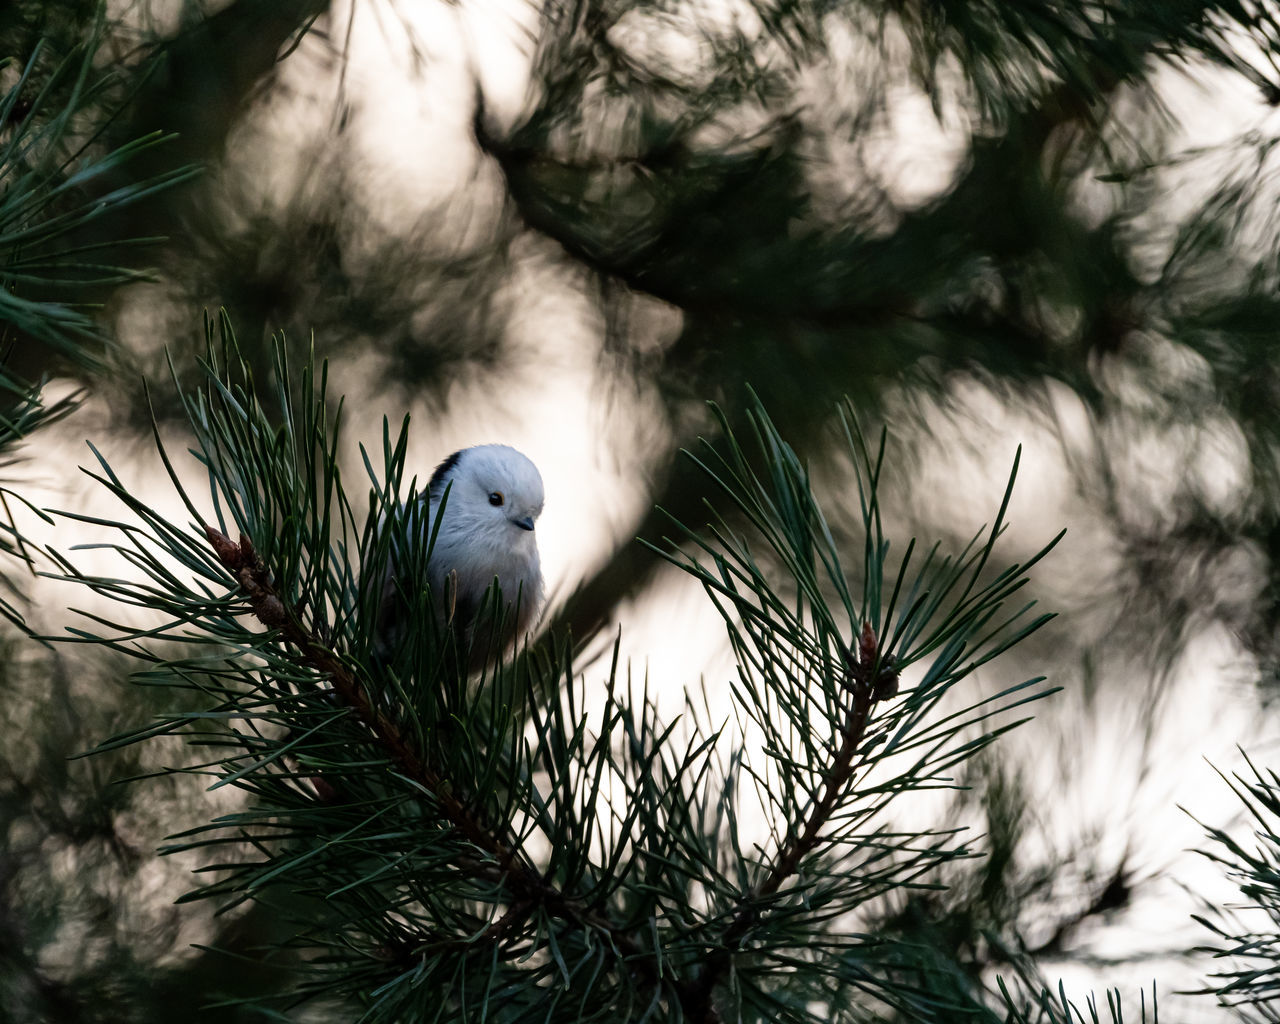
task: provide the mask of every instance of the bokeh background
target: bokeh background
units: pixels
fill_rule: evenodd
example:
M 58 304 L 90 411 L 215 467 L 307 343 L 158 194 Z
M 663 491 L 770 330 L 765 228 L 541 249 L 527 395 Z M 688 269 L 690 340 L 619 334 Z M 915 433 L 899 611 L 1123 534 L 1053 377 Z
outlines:
M 73 91 L 53 70 L 66 54 L 87 53 L 95 94 L 76 98 L 67 152 L 105 153 L 154 131 L 174 136 L 70 188 L 95 202 L 167 175 L 169 186 L 75 229 L 76 244 L 108 245 L 102 260 L 139 272 L 57 284 L 4 275 L 5 288 L 29 301 L 92 303 L 91 366 L 9 317 L 4 337 L 9 367 L 76 408 L 33 434 L 4 468 L 5 485 L 34 505 L 108 514 L 110 497 L 88 476 L 90 438 L 137 495 L 184 518 L 153 449 L 151 417 L 177 452 L 185 445 L 174 383 L 196 381 L 206 313 L 224 309 L 265 381 L 272 337 L 328 360 L 333 391 L 344 394 L 349 479 L 360 478 L 358 445 L 378 446 L 384 418 L 412 417 L 411 463 L 423 477 L 452 449 L 496 440 L 519 446 L 541 467 L 549 495 L 539 534 L 557 628 L 620 630 L 632 671 L 678 710 L 686 686 L 722 693 L 732 668 L 714 612 L 696 588 L 633 540 L 663 535 L 655 505 L 696 521 L 706 489 L 678 450 L 715 429 L 707 399 L 742 424 L 750 385 L 807 460 L 835 524 L 856 544 L 857 498 L 836 449 L 835 402 L 850 395 L 869 431 L 887 430 L 886 529 L 902 546 L 911 535 L 955 549 L 994 515 L 1017 447 L 1023 454 L 1004 554 L 1019 560 L 1066 526 L 1068 535 L 1035 575 L 1035 598 L 1060 617 L 977 681 L 993 688 L 1041 673 L 1064 689 L 968 774 L 969 792 L 918 812 L 985 831 L 991 857 L 955 867 L 950 891 L 902 896 L 874 922 L 932 943 L 981 985 L 1019 954 L 1075 996 L 1115 984 L 1131 1006 L 1157 980 L 1163 1016 L 1188 1022 L 1236 1019 L 1197 989 L 1214 966 L 1193 948 L 1209 937 L 1190 914 L 1232 899 L 1223 875 L 1196 853 L 1206 824 L 1248 828 L 1216 770 L 1275 759 L 1280 571 L 1280 181 L 1280 26 L 1269 3 L 728 0 L 120 0 L 106 5 L 63 0 L 0 9 L 4 89 L 47 87 L 50 110 Z M 196 860 L 154 855 L 165 836 L 202 821 L 227 799 L 170 778 L 115 784 L 190 756 L 162 743 L 110 757 L 68 759 L 164 707 L 101 651 L 43 647 L 9 630 L 0 640 L 0 1020 L 241 1022 L 265 1019 L 238 1003 L 281 983 L 256 950 L 274 935 L 270 912 L 178 904 Z M 11 560 L 5 573 L 26 618 L 51 634 L 71 623 L 70 597 Z M 69 548 L 95 536 L 45 533 L 32 521 L 34 541 Z M 344 1019 L 341 1007 L 301 1009 L 295 1019 Z M 6 145 L 30 106 L 6 107 Z

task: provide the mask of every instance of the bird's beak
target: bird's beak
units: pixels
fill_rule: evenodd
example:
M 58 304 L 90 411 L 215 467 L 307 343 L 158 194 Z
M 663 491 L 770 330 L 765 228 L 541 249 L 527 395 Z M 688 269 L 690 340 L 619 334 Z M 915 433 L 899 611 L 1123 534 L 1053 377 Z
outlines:
M 534 531 L 534 521 L 532 516 L 526 516 L 526 517 L 510 520 L 516 525 L 525 530 L 530 531 Z

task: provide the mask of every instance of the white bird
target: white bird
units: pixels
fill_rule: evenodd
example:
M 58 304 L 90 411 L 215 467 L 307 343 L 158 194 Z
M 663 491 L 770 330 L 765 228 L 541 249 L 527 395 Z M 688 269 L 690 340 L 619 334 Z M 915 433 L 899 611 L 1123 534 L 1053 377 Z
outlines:
M 496 580 L 501 590 L 505 618 L 501 647 L 529 632 L 545 597 L 534 526 L 544 506 L 544 489 L 541 475 L 532 461 L 509 445 L 491 444 L 462 449 L 447 457 L 432 474 L 423 500 L 428 502 L 428 513 L 417 540 L 425 546 L 440 520 L 427 568 L 427 581 L 440 618 L 465 643 L 471 642 L 485 593 Z M 395 576 L 407 559 L 393 555 L 384 583 L 377 630 L 379 647 L 389 654 L 403 638 L 400 592 L 408 588 Z M 481 636 L 470 667 L 479 668 L 490 656 L 486 637 Z

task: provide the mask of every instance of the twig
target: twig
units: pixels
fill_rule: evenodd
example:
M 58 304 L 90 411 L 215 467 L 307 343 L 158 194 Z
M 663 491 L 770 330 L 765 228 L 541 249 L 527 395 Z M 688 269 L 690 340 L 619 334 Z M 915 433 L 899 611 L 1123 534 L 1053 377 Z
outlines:
M 307 630 L 279 596 L 262 561 L 248 537 L 242 534 L 238 546 L 212 526 L 206 526 L 206 535 L 222 563 L 234 573 L 256 617 L 269 628 L 277 630 L 285 640 L 297 648 L 308 666 L 329 679 L 339 697 L 352 708 L 402 773 L 421 785 L 436 798 L 444 815 L 467 839 L 494 859 L 503 875 L 518 868 L 516 852 L 500 841 L 476 819 L 404 737 L 393 721 L 371 701 L 366 691 L 336 654 Z
M 875 703 L 896 695 L 898 678 L 892 655 L 879 655 L 877 637 L 870 624 L 864 623 L 856 660 L 850 653 L 847 666 L 853 700 L 841 732 L 842 742 L 832 762 L 824 774 L 822 792 L 805 817 L 804 827 L 792 836 L 780 852 L 770 873 L 742 899 L 740 908 L 722 934 L 720 945 L 709 957 L 698 979 L 681 994 L 688 1019 L 706 1024 L 720 1024 L 722 1018 L 711 1000 L 715 986 L 731 965 L 734 949 L 760 916 L 759 904 L 777 893 L 786 880 L 795 874 L 801 860 L 818 846 L 822 830 L 828 823 L 856 770 L 858 749 L 862 741 Z
M 715 988 L 731 965 L 734 950 L 760 915 L 760 903 L 775 895 L 797 870 L 801 860 L 819 845 L 822 832 L 855 774 L 858 751 L 875 704 L 897 692 L 897 675 L 891 655 L 879 655 L 877 639 L 870 625 L 864 625 L 857 654 L 847 654 L 848 686 L 853 698 L 841 733 L 841 745 L 824 775 L 822 791 L 777 858 L 769 874 L 742 899 L 741 904 L 694 981 L 683 983 L 663 974 L 652 953 L 645 952 L 627 930 L 556 888 L 457 797 L 381 709 L 334 651 L 306 628 L 277 592 L 267 570 L 248 537 L 242 534 L 238 545 L 214 528 L 206 525 L 206 535 L 222 563 L 233 573 L 258 620 L 296 648 L 305 664 L 327 678 L 403 774 L 434 796 L 444 817 L 490 861 L 475 860 L 470 869 L 506 887 L 514 896 L 507 911 L 468 941 L 502 942 L 535 908 L 540 908 L 556 918 L 605 933 L 628 967 L 654 985 L 668 984 L 686 1021 L 720 1024 L 722 1018 L 711 1000 Z
M 223 565 L 232 572 L 247 597 L 254 616 L 298 650 L 305 665 L 328 678 L 339 697 L 348 704 L 391 758 L 399 772 L 433 795 L 444 817 L 479 850 L 491 858 L 490 864 L 475 862 L 472 869 L 507 887 L 515 897 L 507 911 L 470 940 L 502 941 L 532 909 L 540 907 L 553 916 L 607 934 L 612 945 L 631 966 L 655 985 L 665 980 L 652 955 L 645 952 L 625 929 L 560 891 L 548 881 L 512 847 L 506 844 L 457 797 L 400 731 L 394 722 L 371 701 L 366 691 L 334 651 L 311 633 L 279 595 L 265 566 L 248 537 L 242 534 L 238 545 L 212 526 L 205 526 L 206 536 Z M 683 992 L 678 985 L 674 990 L 683 1003 Z

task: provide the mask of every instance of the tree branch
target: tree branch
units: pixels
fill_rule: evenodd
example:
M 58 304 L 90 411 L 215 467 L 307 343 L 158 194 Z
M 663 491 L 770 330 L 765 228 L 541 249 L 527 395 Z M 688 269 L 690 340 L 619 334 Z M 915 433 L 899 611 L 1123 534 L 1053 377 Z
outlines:
M 540 907 L 550 915 L 586 929 L 604 932 L 621 958 L 653 984 L 663 984 L 664 976 L 651 953 L 646 952 L 627 930 L 556 888 L 514 847 L 507 844 L 457 796 L 400 731 L 394 722 L 373 703 L 364 687 L 333 650 L 308 630 L 274 587 L 268 571 L 249 538 L 242 533 L 238 545 L 212 526 L 205 526 L 206 536 L 224 566 L 230 570 L 246 595 L 255 617 L 298 650 L 305 665 L 328 678 L 339 697 L 351 708 L 391 758 L 398 771 L 432 795 L 445 818 L 479 850 L 492 859 L 487 863 L 477 860 L 469 866 L 486 879 L 505 886 L 513 898 L 505 913 L 468 941 L 503 941 L 533 909 Z M 683 1004 L 681 986 L 674 989 Z
M 760 916 L 759 903 L 776 894 L 789 877 L 795 874 L 801 860 L 819 845 L 822 830 L 830 820 L 854 775 L 858 762 L 857 756 L 875 703 L 896 695 L 898 678 L 892 655 L 880 655 L 876 636 L 870 623 L 864 623 L 857 657 L 848 656 L 848 683 L 853 699 L 841 732 L 842 742 L 832 762 L 825 772 L 821 795 L 811 806 L 801 829 L 792 832 L 768 875 L 744 897 L 740 908 L 722 934 L 720 947 L 713 952 L 696 982 L 687 987 L 682 999 L 691 1020 L 711 1024 L 720 1024 L 722 1018 L 710 999 L 715 986 L 731 965 L 734 949 Z

